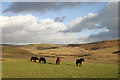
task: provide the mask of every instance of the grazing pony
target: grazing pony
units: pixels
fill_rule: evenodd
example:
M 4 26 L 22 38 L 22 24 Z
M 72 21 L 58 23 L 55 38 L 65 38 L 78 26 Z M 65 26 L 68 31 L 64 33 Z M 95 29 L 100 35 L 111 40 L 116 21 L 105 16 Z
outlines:
M 76 60 L 76 63 L 77 67 L 79 62 L 81 67 L 82 65 L 82 61 L 85 61 L 84 58 L 81 58 Z
M 57 57 L 56 64 L 60 64 L 60 62 L 61 58 Z
M 38 60 L 38 57 L 31 57 L 31 61 L 37 62 L 35 61 Z
M 34 59 L 34 57 L 31 57 L 30 61 L 33 61 Z
M 46 63 L 46 59 L 44 57 L 40 57 L 39 62 L 40 64 L 42 60 L 43 63 L 44 61 L 44 65 Z

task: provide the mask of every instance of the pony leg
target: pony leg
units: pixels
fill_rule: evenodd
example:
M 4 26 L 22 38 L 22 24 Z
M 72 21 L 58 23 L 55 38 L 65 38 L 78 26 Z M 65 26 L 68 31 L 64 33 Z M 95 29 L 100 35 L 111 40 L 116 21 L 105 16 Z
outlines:
M 78 66 L 78 62 L 76 62 L 77 67 Z
M 82 63 L 80 63 L 80 66 L 82 66 Z
M 45 65 L 46 61 L 46 59 L 44 62 Z
M 57 60 L 56 63 L 57 65 Z
M 41 63 L 41 60 L 39 60 L 39 63 Z
M 75 64 L 78 66 L 78 63 Z

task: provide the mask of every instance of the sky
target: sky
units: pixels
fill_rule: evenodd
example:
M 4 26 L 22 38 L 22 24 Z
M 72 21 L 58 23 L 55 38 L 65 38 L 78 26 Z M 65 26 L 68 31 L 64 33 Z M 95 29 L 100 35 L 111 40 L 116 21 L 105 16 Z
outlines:
M 118 3 L 116 2 L 2 2 L 2 15 L 0 15 L 0 27 L 2 30 L 2 43 L 21 44 L 34 44 L 38 43 L 57 44 L 77 44 L 95 42 L 99 41 L 117 39 L 118 37 Z

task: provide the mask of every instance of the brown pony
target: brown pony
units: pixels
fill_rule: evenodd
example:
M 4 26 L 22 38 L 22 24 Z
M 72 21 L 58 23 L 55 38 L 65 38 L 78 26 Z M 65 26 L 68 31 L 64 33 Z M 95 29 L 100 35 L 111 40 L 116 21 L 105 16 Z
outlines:
M 56 64 L 60 64 L 60 62 L 61 58 L 57 57 Z

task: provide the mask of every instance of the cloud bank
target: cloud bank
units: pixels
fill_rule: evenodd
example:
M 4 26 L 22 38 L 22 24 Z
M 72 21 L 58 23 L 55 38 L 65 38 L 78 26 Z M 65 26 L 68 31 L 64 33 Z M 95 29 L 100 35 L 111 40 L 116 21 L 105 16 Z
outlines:
M 21 15 L 9 17 L 5 16 L 0 16 L 0 23 L 2 30 L 2 37 L 3 43 L 40 43 L 59 44 L 68 44 L 75 43 L 92 42 L 105 40 L 116 39 L 118 38 L 118 3 L 116 2 L 109 2 L 106 6 L 97 13 L 88 13 L 88 16 L 83 17 L 79 17 L 68 24 L 68 26 L 65 26 L 64 23 L 61 23 L 64 21 L 64 17 L 57 17 L 54 19 L 40 19 L 34 16 L 30 15 Z M 54 3 L 50 3 L 46 6 L 41 4 L 45 4 L 43 3 L 35 3 L 37 5 L 34 5 L 34 3 L 30 3 L 26 4 L 23 2 L 22 2 L 17 5 L 19 3 L 15 3 L 5 10 L 4 12 L 8 12 L 11 11 L 16 13 L 23 12 L 26 10 L 33 11 L 38 11 L 42 13 L 45 13 L 46 11 L 53 10 L 58 10 L 65 7 L 72 8 L 76 7 L 76 6 L 81 3 Z M 82 37 L 77 35 L 77 33 L 81 33 L 82 31 L 87 29 L 88 30 L 90 31 L 94 29 L 103 29 L 101 28 L 105 28 L 107 29 L 96 34 L 93 32 L 91 35 Z M 39 7 L 41 8 L 36 8 L 34 7 Z M 22 5 L 24 6 L 19 6 Z M 57 6 L 59 7 L 54 7 Z
M 18 16 L 7 17 L 5 16 L 0 16 L 0 19 L 1 23 L 0 23 L 2 30 L 2 37 L 3 43 L 43 43 L 56 44 L 60 44 L 75 43 L 79 43 L 79 42 L 76 35 L 74 34 L 76 33 L 62 33 L 58 32 L 61 30 L 65 30 L 66 28 L 66 26 L 62 23 L 58 22 L 54 22 L 54 19 L 48 19 L 50 18 L 42 20 L 37 18 L 37 17 L 30 15 L 20 15 Z
M 10 7 L 9 7 L 2 12 L 11 12 L 15 13 L 28 12 L 26 11 L 30 12 L 32 11 L 35 12 L 46 13 L 48 11 L 55 11 L 65 8 L 75 8 L 75 7 L 80 5 L 82 3 L 78 2 L 16 2 L 12 4 L 11 3 Z
M 94 34 L 94 32 L 83 41 L 91 42 L 98 41 L 113 39 L 119 38 L 118 37 L 118 3 L 116 2 L 111 2 L 109 3 L 102 9 L 96 14 L 92 13 L 89 13 L 88 16 L 87 16 L 83 18 L 80 17 L 70 23 L 69 22 L 68 28 L 63 32 L 68 32 L 72 33 L 81 32 L 81 31 L 86 29 L 90 30 L 95 29 L 105 28 L 108 30 L 104 31 L 103 31 L 97 34 Z

